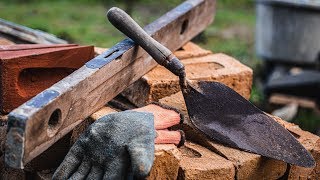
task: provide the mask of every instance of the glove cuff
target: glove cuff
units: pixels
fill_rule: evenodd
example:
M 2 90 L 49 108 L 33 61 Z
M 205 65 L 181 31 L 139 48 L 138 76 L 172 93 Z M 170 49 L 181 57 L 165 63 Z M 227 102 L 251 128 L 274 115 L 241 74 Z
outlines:
M 185 141 L 186 141 L 186 137 L 184 131 L 183 130 L 179 130 L 179 131 L 181 135 L 181 139 L 178 145 L 177 146 L 178 148 L 184 145 Z

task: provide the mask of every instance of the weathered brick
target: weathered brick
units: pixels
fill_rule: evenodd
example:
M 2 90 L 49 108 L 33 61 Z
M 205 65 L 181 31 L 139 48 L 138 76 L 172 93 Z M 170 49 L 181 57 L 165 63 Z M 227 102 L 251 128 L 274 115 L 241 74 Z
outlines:
M 94 121 L 108 114 L 112 113 L 117 112 L 116 110 L 110 107 L 106 106 L 103 107 L 99 110 L 92 114 L 89 118 L 90 119 L 92 120 L 90 121 Z
M 178 179 L 221 179 L 225 180 L 226 179 L 230 179 L 230 180 L 235 178 L 235 169 L 232 162 L 228 160 L 203 147 L 193 143 L 187 142 L 184 146 L 179 149 L 182 153 L 182 157 L 181 159 Z
M 318 178 L 319 180 L 320 176 L 320 139 L 318 139 L 314 147 L 311 151 L 311 153 L 313 156 L 316 162 L 316 167 L 315 167 L 310 175 L 311 178 L 316 179 Z
M 94 46 L 94 50 L 95 56 L 96 56 L 101 54 L 107 50 L 107 48 L 95 47 Z
M 189 123 L 189 119 L 181 91 L 173 95 L 163 98 L 159 102 L 179 109 L 184 115 L 186 119 L 183 128 L 186 134 L 187 139 L 191 141 L 195 142 L 217 153 L 222 155 L 232 162 L 236 168 L 236 179 L 276 179 L 282 177 L 286 171 L 287 167 L 287 164 L 281 161 L 276 160 L 262 157 L 262 156 L 256 154 L 245 152 L 240 150 L 227 147 L 214 142 L 209 140 L 199 131 L 194 129 L 192 125 Z
M 238 180 L 255 179 L 277 179 L 281 177 L 285 174 L 287 168 L 287 164 L 285 162 L 264 157 L 259 155 L 238 150 L 239 149 L 230 148 L 214 142 L 208 142 L 208 149 L 210 149 L 221 154 L 229 160 L 234 163 L 237 172 L 236 176 Z
M 194 80 L 219 81 L 232 88 L 247 99 L 250 97 L 252 81 L 252 70 L 235 59 L 224 54 L 209 54 L 208 51 L 202 50 L 192 51 L 187 49 L 185 50 L 175 52 L 180 54 L 182 63 L 185 65 L 188 79 Z M 158 65 L 158 66 L 145 75 L 133 84 L 122 93 L 128 100 L 138 106 L 142 106 L 153 101 L 157 101 L 162 98 L 178 92 L 180 89 L 178 82 L 178 77 L 169 72 L 168 70 L 163 67 Z
M 309 132 L 303 130 L 297 125 L 284 121 L 278 117 L 272 116 L 276 121 L 282 125 L 297 138 L 298 141 L 311 153 L 314 158 L 316 162 L 316 166 L 312 168 L 306 168 L 293 165 L 290 165 L 289 173 L 288 175 L 288 179 L 320 179 L 320 137 L 313 134 Z
M 162 179 L 173 180 L 177 179 L 178 175 L 179 166 L 182 154 L 181 153 L 175 145 L 171 144 L 158 144 L 160 145 L 155 145 L 155 159 L 150 174 L 147 179 L 149 180 Z
M 0 68 L 1 72 L 0 77 L 1 82 L 0 91 L 0 110 L 2 113 L 6 113 L 12 110 L 40 92 L 47 88 L 71 73 L 75 70 L 81 67 L 84 63 L 93 58 L 94 54 L 92 46 L 62 45 L 38 45 L 21 45 L 1 46 L 0 51 Z
M 180 49 L 174 52 L 174 55 L 181 60 L 195 57 L 200 57 L 205 56 L 211 54 L 212 54 L 212 52 L 208 50 L 206 50 L 195 44 L 191 42 L 189 42 L 186 44 Z

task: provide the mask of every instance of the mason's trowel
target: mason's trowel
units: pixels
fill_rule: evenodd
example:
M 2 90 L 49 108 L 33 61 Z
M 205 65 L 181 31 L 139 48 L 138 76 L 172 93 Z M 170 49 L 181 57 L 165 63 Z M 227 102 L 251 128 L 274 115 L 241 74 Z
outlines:
M 133 40 L 145 50 L 161 65 L 162 65 L 179 77 L 181 87 L 191 121 L 193 125 L 213 140 L 229 146 L 287 162 L 296 165 L 306 167 L 311 167 L 315 165 L 315 161 L 311 155 L 287 130 L 240 95 L 230 88 L 218 82 L 212 82 L 200 81 L 196 83 L 191 83 L 186 77 L 184 67 L 178 59 L 173 55 L 171 51 L 159 43 L 147 34 L 132 18 L 119 8 L 111 8 L 108 12 L 107 16 L 110 22 L 119 30 Z

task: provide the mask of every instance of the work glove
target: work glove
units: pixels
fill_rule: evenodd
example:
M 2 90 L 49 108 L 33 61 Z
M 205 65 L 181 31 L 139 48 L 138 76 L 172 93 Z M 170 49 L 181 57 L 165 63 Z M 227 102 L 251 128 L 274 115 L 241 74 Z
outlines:
M 173 110 L 167 107 L 162 107 L 156 104 L 149 105 L 138 109 L 109 114 L 99 119 L 90 126 L 79 138 L 71 148 L 64 160 L 53 175 L 53 179 L 131 179 L 133 178 L 138 179 L 145 178 L 150 172 L 154 159 L 154 143 L 173 143 L 177 145 L 182 145 L 184 141 L 183 131 L 169 131 L 168 128 L 181 122 L 180 114 Z

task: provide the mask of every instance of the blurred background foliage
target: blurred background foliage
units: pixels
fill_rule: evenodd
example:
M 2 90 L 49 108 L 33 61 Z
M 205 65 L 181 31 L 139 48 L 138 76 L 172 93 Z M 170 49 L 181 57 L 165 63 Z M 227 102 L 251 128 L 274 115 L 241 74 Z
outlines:
M 93 45 L 101 47 L 110 47 L 125 37 L 119 32 L 107 21 L 105 16 L 107 9 L 113 6 L 117 6 L 127 10 L 141 26 L 146 25 L 159 17 L 167 11 L 181 3 L 184 0 L 162 0 L 160 1 L 148 0 L 48 0 L 0 0 L 0 18 L 4 19 L 36 29 L 42 30 L 54 34 L 59 37 L 73 43 L 89 45 Z M 263 94 L 261 90 L 260 82 L 262 62 L 256 57 L 254 46 L 255 14 L 255 6 L 253 0 L 218 0 L 215 21 L 195 40 L 199 45 L 214 52 L 222 52 L 234 57 L 250 67 L 254 70 L 254 83 L 252 91 L 251 101 L 262 109 L 263 101 Z M 304 129 L 315 132 L 319 126 L 320 118 L 314 115 L 312 111 L 306 110 L 301 110 L 293 121 L 297 123 Z

